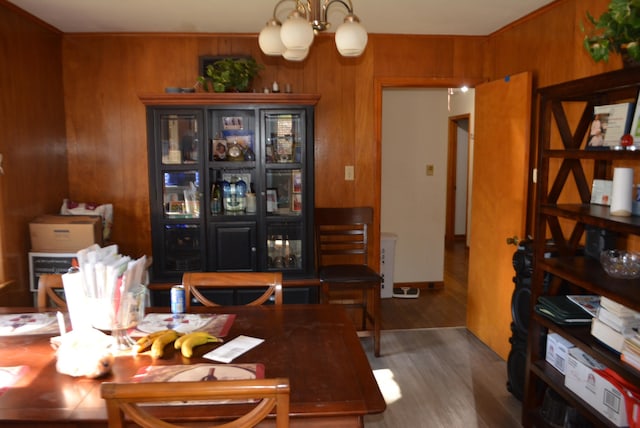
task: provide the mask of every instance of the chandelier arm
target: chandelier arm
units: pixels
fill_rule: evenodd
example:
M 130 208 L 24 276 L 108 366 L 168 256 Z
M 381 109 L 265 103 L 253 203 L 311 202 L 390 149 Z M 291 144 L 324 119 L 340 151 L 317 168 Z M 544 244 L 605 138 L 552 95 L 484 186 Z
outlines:
M 284 3 L 288 2 L 292 2 L 296 4 L 296 6 L 294 10 L 304 11 L 304 9 L 300 9 L 300 0 L 279 0 L 274 7 L 273 12 L 273 20 L 280 22 L 277 17 L 277 11 L 280 6 Z
M 311 20 L 315 31 L 323 31 L 330 27 L 328 20 L 328 11 L 331 6 L 336 3 L 342 4 L 347 10 L 349 16 L 353 16 L 353 6 L 351 0 L 318 0 L 313 5 L 313 12 L 311 15 Z

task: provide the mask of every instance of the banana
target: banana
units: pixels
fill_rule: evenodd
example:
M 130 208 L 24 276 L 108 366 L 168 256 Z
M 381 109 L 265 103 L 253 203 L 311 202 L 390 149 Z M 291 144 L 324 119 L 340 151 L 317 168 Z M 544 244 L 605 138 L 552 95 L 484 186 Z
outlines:
M 205 333 L 203 334 L 193 334 L 191 335 L 181 342 L 181 346 L 180 347 L 182 355 L 186 358 L 190 358 L 193 354 L 193 348 L 207 343 L 214 342 L 221 342 L 222 340 L 205 332 L 197 332 L 200 333 Z
M 161 358 L 163 355 L 165 346 L 174 341 L 179 337 L 179 333 L 174 330 L 169 330 L 158 337 L 154 340 L 151 346 L 151 354 L 153 358 Z
M 181 349 L 182 343 L 189 338 L 197 336 L 209 336 L 209 333 L 202 331 L 195 331 L 197 332 L 193 332 L 185 334 L 177 339 L 174 343 L 174 347 L 177 351 L 177 349 Z
M 170 331 L 170 330 L 166 329 L 166 330 L 157 331 L 149 334 L 137 340 L 136 346 L 136 350 L 139 354 L 151 346 L 155 339 Z

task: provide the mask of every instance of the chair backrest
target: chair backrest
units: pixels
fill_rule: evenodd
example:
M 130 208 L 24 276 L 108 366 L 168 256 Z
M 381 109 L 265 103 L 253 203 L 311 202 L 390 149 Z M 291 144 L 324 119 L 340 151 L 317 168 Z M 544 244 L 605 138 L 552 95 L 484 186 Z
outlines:
M 258 400 L 249 412 L 229 422 L 216 426 L 216 428 L 246 428 L 253 427 L 268 416 L 275 407 L 276 428 L 289 428 L 289 414 L 290 392 L 289 380 L 285 378 L 269 379 L 202 381 L 168 382 L 114 383 L 106 382 L 101 384 L 101 395 L 106 401 L 108 417 L 108 427 L 113 428 L 121 428 L 125 426 L 125 416 L 143 428 L 174 427 L 182 426 L 169 423 L 149 413 L 149 406 L 139 406 L 140 403 L 157 403 L 178 401 L 185 402 L 210 401 L 219 399 L 246 400 Z M 192 403 L 185 403 L 186 407 Z
M 352 208 L 315 208 L 315 227 L 316 259 L 318 267 L 335 264 L 359 264 L 368 265 L 368 251 L 369 229 L 373 221 L 373 207 L 354 207 Z
M 37 304 L 39 310 L 44 310 L 50 308 L 56 308 L 64 310 L 67 310 L 67 306 L 66 302 L 56 291 L 60 292 L 62 290 L 61 294 L 63 295 L 63 283 L 61 274 L 41 274 L 38 283 Z M 50 304 L 51 301 L 53 305 Z
M 204 289 L 223 288 L 229 289 L 236 288 L 257 288 L 266 287 L 264 293 L 245 305 L 260 305 L 264 303 L 274 294 L 275 304 L 279 305 L 283 303 L 282 280 L 282 272 L 188 272 L 183 274 L 182 283 L 185 289 L 185 307 L 187 312 L 190 310 L 192 297 L 194 297 L 205 306 L 221 306 L 207 297 L 202 293 Z

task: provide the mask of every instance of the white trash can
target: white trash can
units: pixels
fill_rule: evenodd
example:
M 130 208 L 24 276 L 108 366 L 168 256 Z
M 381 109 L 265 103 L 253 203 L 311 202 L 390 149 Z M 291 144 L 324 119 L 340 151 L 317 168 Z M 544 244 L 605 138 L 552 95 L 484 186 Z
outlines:
M 384 231 L 381 235 L 380 260 L 380 266 L 382 279 L 381 294 L 381 298 L 389 298 L 393 297 L 394 278 L 394 270 L 395 248 L 397 239 L 397 235 L 393 233 L 385 233 Z

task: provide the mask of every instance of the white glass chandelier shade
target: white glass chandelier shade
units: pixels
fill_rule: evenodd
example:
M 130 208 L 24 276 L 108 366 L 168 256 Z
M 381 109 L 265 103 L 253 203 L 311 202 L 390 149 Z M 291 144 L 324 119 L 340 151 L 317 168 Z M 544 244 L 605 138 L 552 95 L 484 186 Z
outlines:
M 284 46 L 288 49 L 293 50 L 300 50 L 309 49 L 314 39 L 314 33 L 310 22 L 301 15 L 298 11 L 294 11 L 284 23 L 281 28 L 280 33 L 280 37 Z
M 281 25 L 279 21 L 272 18 L 262 30 L 259 35 L 259 39 L 258 40 L 260 48 L 265 55 L 274 56 L 280 56 L 285 52 L 286 48 L 282 42 L 280 35 Z
M 307 56 L 309 52 L 309 48 L 305 49 L 287 49 L 282 55 L 284 59 L 291 61 L 303 61 Z
M 282 56 L 286 59 L 292 61 L 303 61 L 308 54 L 316 33 L 324 31 L 330 27 L 327 17 L 329 7 L 336 3 L 341 4 L 348 11 L 343 23 L 337 29 L 335 35 L 336 48 L 343 57 L 356 57 L 361 55 L 367 47 L 368 37 L 366 30 L 354 13 L 351 0 L 279 0 L 274 9 L 273 17 L 260 32 L 258 40 L 260 48 L 265 55 L 274 56 Z M 295 3 L 295 8 L 289 15 L 286 21 L 282 24 L 277 20 L 276 13 L 279 6 L 289 2 Z
M 368 37 L 366 30 L 357 20 L 353 15 L 348 15 L 345 19 L 344 23 L 339 26 L 336 31 L 335 38 L 336 47 L 341 55 L 347 57 L 356 57 L 361 55 L 366 48 Z

